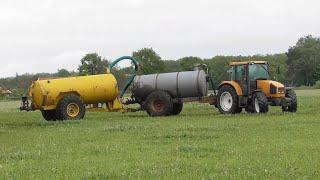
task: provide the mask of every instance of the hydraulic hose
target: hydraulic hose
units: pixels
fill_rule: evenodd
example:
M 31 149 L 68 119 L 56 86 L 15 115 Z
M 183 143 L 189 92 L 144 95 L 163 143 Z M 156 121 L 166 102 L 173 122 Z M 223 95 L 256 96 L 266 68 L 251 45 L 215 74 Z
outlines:
M 132 83 L 136 75 L 136 73 L 138 70 L 138 61 L 133 58 L 134 57 L 128 56 L 125 56 L 121 57 L 117 59 L 109 65 L 110 72 L 112 68 L 118 63 L 123 60 L 131 60 L 131 62 L 132 62 L 134 66 L 134 70 L 131 72 L 131 76 L 130 77 L 126 83 L 120 94 L 120 97 L 121 99 L 129 87 Z

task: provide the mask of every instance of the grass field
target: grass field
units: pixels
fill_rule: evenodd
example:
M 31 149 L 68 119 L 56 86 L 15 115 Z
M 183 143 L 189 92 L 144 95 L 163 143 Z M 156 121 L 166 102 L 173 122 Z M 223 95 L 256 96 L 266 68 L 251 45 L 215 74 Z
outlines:
M 52 122 L 47 122 L 42 119 L 39 112 L 20 112 L 15 108 L 19 107 L 19 102 L 0 102 L 0 179 L 115 179 L 137 178 L 142 179 L 233 179 L 319 179 L 320 172 L 320 90 L 298 90 L 299 100 L 298 112 L 294 114 L 283 113 L 279 107 L 272 107 L 269 113 L 265 115 L 255 115 L 243 113 L 239 115 L 220 115 L 214 107 L 197 103 L 186 105 L 181 115 L 168 117 L 151 118 L 144 112 L 122 114 L 118 113 L 87 113 L 86 118 L 80 121 Z

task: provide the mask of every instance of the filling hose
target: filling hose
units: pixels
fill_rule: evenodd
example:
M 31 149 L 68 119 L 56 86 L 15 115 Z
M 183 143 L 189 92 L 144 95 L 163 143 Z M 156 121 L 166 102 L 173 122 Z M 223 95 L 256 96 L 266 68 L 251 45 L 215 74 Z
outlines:
M 136 73 L 138 70 L 138 61 L 132 57 L 130 56 L 125 56 L 121 57 L 117 59 L 109 65 L 110 72 L 111 70 L 115 65 L 121 61 L 126 60 L 131 60 L 132 64 L 133 62 L 134 67 L 133 72 L 132 70 L 131 75 L 130 77 L 126 83 L 120 94 L 120 97 L 121 99 L 129 87 L 132 83 L 136 75 Z

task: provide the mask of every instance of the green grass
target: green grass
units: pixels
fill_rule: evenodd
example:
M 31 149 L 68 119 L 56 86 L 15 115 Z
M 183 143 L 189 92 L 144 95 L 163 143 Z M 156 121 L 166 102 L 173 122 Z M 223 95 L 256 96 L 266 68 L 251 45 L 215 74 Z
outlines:
M 181 115 L 168 117 L 150 118 L 145 112 L 131 113 L 87 113 L 86 118 L 80 121 L 52 122 L 47 122 L 42 119 L 39 112 L 20 112 L 15 108 L 19 106 L 19 102 L 0 102 L 0 179 L 106 179 L 110 178 L 125 179 L 129 178 L 150 179 L 241 179 L 318 179 L 320 175 L 320 90 L 298 90 L 299 100 L 298 112 L 294 114 L 288 113 L 283 113 L 279 107 L 272 107 L 269 113 L 265 115 L 255 115 L 243 113 L 239 115 L 220 115 L 214 107 L 207 105 L 194 103 L 186 105 Z

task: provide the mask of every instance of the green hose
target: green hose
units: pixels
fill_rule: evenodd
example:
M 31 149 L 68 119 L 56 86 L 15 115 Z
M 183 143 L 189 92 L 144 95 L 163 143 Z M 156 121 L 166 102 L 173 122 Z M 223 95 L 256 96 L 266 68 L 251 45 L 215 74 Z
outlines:
M 117 59 L 109 65 L 110 72 L 112 68 L 119 62 L 123 60 L 131 60 L 134 65 L 134 71 L 132 71 L 131 76 L 127 82 L 126 83 L 120 94 L 120 97 L 121 99 L 129 87 L 132 83 L 136 75 L 136 73 L 138 70 L 138 61 L 133 58 L 134 57 L 128 56 L 125 56 L 121 57 Z

